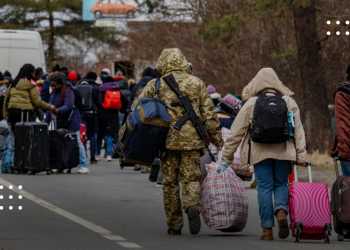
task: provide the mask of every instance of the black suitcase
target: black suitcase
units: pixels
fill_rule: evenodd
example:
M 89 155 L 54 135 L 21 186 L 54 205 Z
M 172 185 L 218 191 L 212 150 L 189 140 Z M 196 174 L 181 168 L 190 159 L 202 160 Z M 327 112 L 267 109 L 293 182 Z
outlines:
M 49 143 L 48 134 L 48 126 L 46 123 L 26 122 L 16 123 L 15 132 L 15 153 L 14 157 L 15 161 L 14 166 L 14 171 L 18 173 L 27 173 L 34 174 L 45 171 L 49 174 L 50 173 L 49 162 L 49 151 L 48 147 Z
M 333 217 L 334 227 L 335 232 L 338 234 L 338 240 L 342 242 L 345 238 L 350 240 L 350 177 L 341 176 L 339 172 L 338 159 L 336 159 L 336 170 L 337 178 L 332 188 L 331 195 L 331 204 Z
M 50 153 L 49 152 L 50 164 L 50 169 L 57 169 L 59 173 L 67 169 L 67 173 L 70 173 L 72 169 L 78 166 L 80 162 L 79 155 L 80 157 L 79 151 L 79 147 L 77 134 L 69 132 L 68 130 L 62 129 L 55 130 L 49 131 Z

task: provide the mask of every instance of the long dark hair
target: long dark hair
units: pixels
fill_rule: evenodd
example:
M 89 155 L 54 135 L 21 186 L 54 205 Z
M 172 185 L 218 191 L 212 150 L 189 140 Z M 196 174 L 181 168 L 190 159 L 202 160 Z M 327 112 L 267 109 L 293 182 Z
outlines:
M 33 76 L 33 74 L 35 71 L 35 67 L 31 64 L 27 64 L 23 65 L 19 72 L 14 81 L 14 85 L 16 86 L 20 79 L 23 79 L 32 80 Z

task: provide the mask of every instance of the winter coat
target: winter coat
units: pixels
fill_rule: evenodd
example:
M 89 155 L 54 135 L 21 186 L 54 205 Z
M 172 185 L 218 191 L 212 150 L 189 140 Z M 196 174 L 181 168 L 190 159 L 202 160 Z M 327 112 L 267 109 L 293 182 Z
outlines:
M 203 81 L 196 77 L 187 73 L 188 66 L 189 64 L 185 57 L 179 49 L 164 49 L 159 59 L 156 67 L 162 76 L 173 74 L 178 84 L 180 89 L 190 100 L 194 110 L 198 116 L 204 123 L 208 130 L 208 132 L 212 138 L 214 144 L 220 145 L 222 142 L 219 123 L 217 116 L 214 111 L 214 106 L 208 95 L 206 86 Z M 168 111 L 172 118 L 171 127 L 166 142 L 166 148 L 170 150 L 198 150 L 203 149 L 205 145 L 198 135 L 191 121 L 187 121 L 185 125 L 179 130 L 174 129 L 173 127 L 178 119 L 182 117 L 184 110 L 175 94 L 166 84 L 163 79 L 161 82 L 159 98 L 169 107 Z M 156 97 L 156 80 L 153 80 L 148 83 L 140 95 L 139 99 L 146 97 Z
M 335 143 L 333 151 L 333 154 L 339 156 L 343 160 L 350 160 L 350 83 L 346 83 L 338 87 L 335 97 L 335 107 L 336 129 L 336 134 Z
M 304 129 L 300 117 L 300 112 L 298 106 L 292 97 L 293 93 L 281 82 L 273 69 L 269 68 L 265 68 L 260 70 L 253 80 L 244 88 L 242 96 L 246 102 L 238 114 L 231 128 L 231 135 L 224 144 L 222 161 L 227 162 L 232 162 L 234 153 L 241 144 L 241 167 L 245 167 L 259 163 L 267 159 L 271 159 L 291 161 L 305 161 L 306 155 L 306 145 Z M 257 98 L 257 94 L 266 89 L 275 90 L 282 94 L 285 101 L 286 101 L 288 110 L 294 113 L 295 123 L 295 138 L 280 144 L 262 144 L 252 142 L 250 138 L 249 129 L 252 123 L 254 109 Z M 250 164 L 249 163 L 249 141 L 251 141 L 251 145 Z
M 80 130 L 80 115 L 79 111 L 75 106 L 75 97 L 74 92 L 71 85 L 67 85 L 59 90 L 55 90 L 52 94 L 50 99 L 50 103 L 55 106 L 58 110 L 58 114 L 56 118 L 57 120 L 57 129 L 62 128 L 67 129 L 73 132 L 76 132 Z
M 14 109 L 27 110 L 31 111 L 35 109 L 41 109 L 48 110 L 50 109 L 50 105 L 42 100 L 38 91 L 35 84 L 30 81 L 26 79 L 21 79 L 15 87 L 10 88 L 6 97 L 5 103 L 7 103 L 7 107 L 5 107 L 5 115 L 8 108 L 9 109 Z

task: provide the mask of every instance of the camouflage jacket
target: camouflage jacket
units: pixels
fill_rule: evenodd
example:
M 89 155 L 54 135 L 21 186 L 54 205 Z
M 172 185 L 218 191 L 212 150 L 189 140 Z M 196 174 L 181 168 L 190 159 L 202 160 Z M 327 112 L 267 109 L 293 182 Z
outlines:
M 208 95 L 206 86 L 203 81 L 187 72 L 188 71 L 189 63 L 179 49 L 165 49 L 162 53 L 157 64 L 157 69 L 163 77 L 169 74 L 173 74 L 176 79 L 182 93 L 190 99 L 195 112 L 201 118 L 208 130 L 214 144 L 221 145 L 222 143 L 218 119 L 215 113 L 213 104 Z M 162 79 L 159 94 L 159 98 L 167 105 L 169 113 L 172 117 L 172 121 L 166 144 L 167 149 L 172 150 L 192 150 L 203 149 L 205 146 L 203 142 L 199 137 L 190 120 L 183 126 L 181 130 L 177 130 L 173 128 L 178 119 L 183 116 L 184 110 L 175 94 Z M 156 88 L 155 79 L 147 84 L 139 98 L 156 96 Z

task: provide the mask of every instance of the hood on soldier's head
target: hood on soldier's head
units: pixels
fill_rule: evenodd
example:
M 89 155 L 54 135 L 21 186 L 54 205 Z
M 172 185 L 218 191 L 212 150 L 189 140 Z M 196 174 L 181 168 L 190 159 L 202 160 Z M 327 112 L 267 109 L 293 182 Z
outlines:
M 262 68 L 257 74 L 245 88 L 243 89 L 242 96 L 243 101 L 247 101 L 250 98 L 256 96 L 260 92 L 265 89 L 272 89 L 277 91 L 286 96 L 291 96 L 295 94 L 287 87 L 283 84 L 274 70 L 275 69 L 269 68 Z
M 176 48 L 171 48 L 173 49 L 164 49 L 161 54 L 158 60 L 156 67 L 156 68 L 162 76 L 163 75 L 176 71 L 187 72 L 188 67 L 189 63 L 186 58 L 183 54 L 180 49 Z

